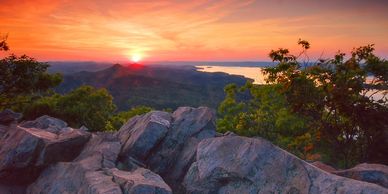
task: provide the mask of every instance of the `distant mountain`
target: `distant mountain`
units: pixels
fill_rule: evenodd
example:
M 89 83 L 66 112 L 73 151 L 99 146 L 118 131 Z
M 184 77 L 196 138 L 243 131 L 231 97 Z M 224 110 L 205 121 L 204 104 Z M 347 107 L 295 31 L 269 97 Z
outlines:
M 196 66 L 200 65 L 213 66 L 225 66 L 244 67 L 264 67 L 273 66 L 277 64 L 275 62 L 257 61 L 158 61 L 156 62 L 147 62 L 147 64 L 169 65 L 174 65 L 179 66 L 183 65 L 190 66 Z
M 235 83 L 241 86 L 248 80 L 241 76 L 230 75 L 223 73 L 206 73 L 196 71 L 195 67 L 189 66 L 172 66 L 162 65 L 158 66 L 133 64 L 126 66 L 117 64 L 107 68 L 96 72 L 84 71 L 72 74 L 68 74 L 64 75 L 64 81 L 57 89 L 58 92 L 65 93 L 82 85 L 90 85 L 100 88 L 106 88 L 112 95 L 119 110 L 126 110 L 131 107 L 142 105 L 150 106 L 157 109 L 171 108 L 175 109 L 180 106 L 208 106 L 214 108 L 223 100 L 225 95 L 223 90 L 226 85 L 230 83 Z
M 197 66 L 201 65 L 212 66 L 223 66 L 246 67 L 266 67 L 275 65 L 275 62 L 246 61 L 236 62 L 225 61 L 227 62 L 217 61 L 156 61 L 152 62 L 144 62 L 148 66 L 163 66 L 161 67 L 170 66 L 168 67 L 175 66 L 177 67 L 182 66 Z M 112 66 L 112 63 L 103 62 L 81 61 L 49 61 L 50 66 L 49 71 L 51 73 L 55 73 L 72 74 L 78 72 L 85 71 L 89 71 L 93 72 L 102 70 L 111 66 Z
M 80 61 L 73 61 L 75 62 L 69 61 L 50 61 L 52 62 L 47 62 L 51 65 L 50 66 L 48 70 L 51 73 L 57 73 L 70 74 L 82 71 L 98 71 L 106 68 L 112 65 L 111 63 L 96 62 Z

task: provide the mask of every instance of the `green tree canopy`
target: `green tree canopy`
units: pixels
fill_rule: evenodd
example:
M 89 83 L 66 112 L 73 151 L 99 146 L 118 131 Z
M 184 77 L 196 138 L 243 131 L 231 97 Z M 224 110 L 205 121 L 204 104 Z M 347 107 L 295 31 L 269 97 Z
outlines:
M 253 85 L 249 83 L 239 88 L 235 85 L 230 85 L 225 88 L 226 97 L 219 107 L 219 118 L 217 124 L 217 129 L 222 132 L 231 131 L 248 136 L 261 136 L 305 159 L 314 159 L 320 157 L 320 159 L 340 167 L 347 167 L 360 162 L 367 162 L 388 163 L 387 157 L 388 153 L 387 147 L 388 121 L 385 117 L 388 115 L 387 100 L 386 96 L 388 87 L 388 62 L 376 56 L 372 45 L 355 48 L 348 57 L 343 53 L 339 53 L 331 59 L 321 59 L 315 63 L 311 63 L 306 52 L 311 46 L 309 42 L 299 39 L 298 44 L 302 46 L 302 51 L 296 55 L 292 55 L 288 49 L 281 48 L 277 50 L 272 50 L 269 55 L 272 60 L 278 63 L 274 66 L 263 69 L 268 85 Z
M 41 96 L 48 92 L 50 88 L 57 86 L 62 80 L 61 74 L 50 74 L 47 72 L 48 64 L 39 62 L 32 58 L 25 55 L 18 57 L 15 55 L 12 55 L 0 60 L 0 109 L 6 108 L 23 103 L 30 103 L 32 98 Z
M 312 148 L 313 134 L 309 133 L 306 122 L 303 118 L 297 116 L 290 111 L 285 96 L 278 92 L 280 85 L 255 85 L 248 82 L 245 86 L 239 88 L 236 84 L 231 84 L 225 87 L 226 96 L 225 100 L 221 103 L 218 110 L 219 118 L 217 121 L 217 130 L 223 133 L 227 131 L 231 131 L 240 135 L 247 136 L 258 136 L 263 137 L 271 141 L 275 144 L 288 150 L 302 158 L 309 159 L 313 156 L 311 152 Z
M 129 119 L 137 115 L 141 115 L 149 112 L 152 111 L 152 108 L 145 106 L 140 106 L 132 108 L 131 109 L 127 111 L 123 111 L 116 114 L 111 117 L 107 123 L 105 127 L 105 130 L 110 131 L 115 131 L 119 130 L 121 126 L 125 124 Z
M 24 115 L 26 119 L 32 119 L 45 114 L 59 118 L 69 123 L 70 126 L 75 127 L 81 127 L 82 125 L 93 131 L 103 131 L 110 117 L 112 116 L 115 109 L 116 108 L 112 101 L 112 97 L 106 89 L 96 89 L 90 86 L 82 86 L 64 95 L 54 94 L 56 95 L 41 98 L 25 108 Z
M 304 48 L 298 56 L 293 55 L 286 49 L 273 50 L 269 55 L 273 61 L 279 62 L 277 66 L 266 68 L 263 72 L 268 75 L 267 82 L 280 85 L 279 92 L 285 95 L 286 99 L 290 106 L 292 111 L 300 116 L 308 118 L 311 131 L 316 130 L 321 137 L 320 146 L 326 150 L 333 162 L 345 166 L 358 162 L 370 161 L 387 163 L 387 146 L 384 139 L 384 135 L 388 129 L 388 120 L 385 118 L 388 114 L 386 93 L 387 95 L 388 61 L 375 56 L 373 44 L 357 48 L 352 51 L 350 57 L 346 58 L 346 54 L 340 52 L 331 59 L 320 60 L 316 63 L 300 62 L 299 58 L 310 46 L 309 42 L 300 40 L 298 43 Z M 381 94 L 378 98 L 375 93 Z

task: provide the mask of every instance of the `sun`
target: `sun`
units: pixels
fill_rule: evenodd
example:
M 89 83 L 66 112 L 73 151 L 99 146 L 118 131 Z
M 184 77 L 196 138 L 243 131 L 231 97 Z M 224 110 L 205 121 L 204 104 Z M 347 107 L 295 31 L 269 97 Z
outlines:
M 132 54 L 131 58 L 131 62 L 132 61 L 136 63 L 139 62 L 142 58 L 143 57 L 139 54 Z

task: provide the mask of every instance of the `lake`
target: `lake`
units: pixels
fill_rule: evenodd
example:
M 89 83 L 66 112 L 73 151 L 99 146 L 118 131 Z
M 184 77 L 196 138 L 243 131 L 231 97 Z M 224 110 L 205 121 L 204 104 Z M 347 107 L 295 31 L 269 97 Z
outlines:
M 200 66 L 196 66 L 197 70 L 197 71 L 204 72 L 208 72 L 212 73 L 217 72 L 221 72 L 233 75 L 239 75 L 243 76 L 247 78 L 253 79 L 255 84 L 266 84 L 266 83 L 264 79 L 265 77 L 262 72 L 262 67 L 249 67 L 227 66 L 216 66 L 198 65 Z M 368 96 L 372 94 L 374 94 L 370 97 L 375 101 L 379 101 L 377 100 L 383 99 L 387 100 L 387 96 L 384 95 L 384 93 L 387 93 L 387 90 L 380 91 L 376 93 L 375 94 L 376 90 L 372 90 L 367 93 Z M 367 81 L 368 83 L 373 78 L 369 77 L 368 76 Z
M 196 66 L 197 70 L 197 71 L 204 72 L 208 72 L 212 73 L 217 72 L 221 72 L 233 75 L 239 75 L 243 76 L 247 78 L 253 79 L 255 84 L 265 84 L 264 77 L 261 67 L 250 67 L 224 66 L 214 66 L 198 65 L 200 66 Z

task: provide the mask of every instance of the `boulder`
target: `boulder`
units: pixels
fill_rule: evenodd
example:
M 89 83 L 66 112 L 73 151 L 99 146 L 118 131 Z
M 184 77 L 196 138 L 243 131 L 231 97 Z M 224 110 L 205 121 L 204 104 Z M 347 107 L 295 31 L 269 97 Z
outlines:
M 314 166 L 318 168 L 327 172 L 332 173 L 336 171 L 336 170 L 338 170 L 333 167 L 322 162 L 318 161 L 313 161 L 315 162 L 310 163 Z
M 112 181 L 112 177 L 107 175 L 103 171 L 104 168 L 114 168 L 117 157 L 120 150 L 120 145 L 119 141 L 109 135 L 99 134 L 93 134 L 90 140 L 77 158 L 71 162 L 61 162 L 51 165 L 42 172 L 37 180 L 27 188 L 27 193 L 45 193 L 49 194 L 64 193 L 121 193 L 120 187 Z
M 235 136 L 225 136 L 202 140 L 197 147 L 196 160 L 191 166 L 184 178 L 183 185 L 186 193 L 387 193 L 388 190 L 377 185 L 345 178 L 334 175 L 321 170 L 277 147 L 265 140 L 260 138 L 251 138 Z
M 21 123 L 20 126 L 26 128 L 34 128 L 43 129 L 50 132 L 55 133 L 57 134 L 67 130 L 69 130 L 67 123 L 59 119 L 44 115 L 32 121 L 26 121 Z
M 378 193 L 388 193 L 386 186 L 387 171 L 384 165 L 363 164 L 348 170 L 338 171 L 318 162 L 310 164 L 279 148 L 264 139 L 242 137 L 230 132 L 223 134 L 215 133 L 215 111 L 205 107 L 194 108 L 180 107 L 173 113 L 155 111 L 130 119 L 117 133 L 90 133 L 85 129 L 75 129 L 68 127 L 66 123 L 58 119 L 44 116 L 32 121 L 3 126 L 6 132 L 0 139 L 0 193 L 46 193 L 50 194 L 63 193 L 106 193 L 111 194 L 134 193 L 166 194 L 175 193 Z M 334 171 L 333 174 L 326 171 Z
M 356 166 L 350 169 L 342 170 L 333 172 L 334 174 L 345 177 L 357 180 L 373 183 L 377 184 L 386 188 L 388 188 L 388 166 L 380 164 L 372 164 L 364 163 Z
M 171 194 L 172 192 L 171 188 L 166 184 L 160 176 L 147 169 L 142 168 L 138 168 L 135 170 L 130 172 L 126 171 L 122 171 L 117 169 L 110 169 L 109 174 L 113 177 L 113 181 L 119 185 L 125 193 L 132 194 L 139 194 L 143 193 L 152 194 Z
M 16 123 L 22 116 L 22 114 L 13 112 L 12 110 L 8 109 L 1 111 L 0 114 L 0 125 L 9 125 L 11 123 Z
M 123 146 L 120 155 L 123 161 L 126 163 L 130 160 L 129 157 L 131 157 L 137 160 L 144 161 L 149 154 L 152 149 L 164 138 L 171 124 L 171 116 L 169 113 L 157 111 L 153 111 L 142 116 L 138 116 L 130 120 L 124 125 L 122 126 L 117 134 L 118 137 Z
M 165 178 L 172 180 L 177 180 L 183 177 L 186 171 L 195 158 L 196 146 L 201 140 L 216 136 L 215 125 L 215 113 L 212 109 L 205 107 L 194 108 L 188 107 L 179 107 L 172 115 L 172 124 L 165 137 L 160 144 L 153 151 L 147 159 L 146 163 L 150 168 L 153 171 Z
M 49 194 L 64 193 L 107 193 L 111 194 L 132 193 L 143 193 L 158 194 L 171 193 L 171 190 L 161 177 L 148 170 L 142 168 L 138 168 L 131 172 L 118 170 L 115 166 L 115 161 L 117 160 L 121 146 L 119 141 L 116 137 L 109 134 L 102 134 L 94 134 L 91 139 L 82 152 L 73 162 L 61 162 L 51 166 L 43 171 L 37 180 L 27 188 L 27 193 L 45 193 Z
M 128 121 L 116 134 L 123 146 L 120 155 L 120 161 L 123 165 L 122 169 L 132 170 L 133 166 L 133 159 L 142 163 L 156 173 L 160 175 L 173 187 L 178 187 L 186 172 L 195 158 L 196 146 L 201 140 L 216 136 L 215 127 L 215 112 L 209 108 L 203 107 L 196 108 L 186 107 L 180 107 L 173 113 L 154 111 L 141 116 L 137 116 Z
M 71 161 L 78 155 L 89 138 L 91 134 L 77 129 L 68 128 L 59 130 L 55 133 L 43 129 L 33 128 L 27 128 L 19 126 L 14 126 L 8 130 L 0 140 L 0 182 L 10 182 L 14 184 L 20 184 L 31 181 L 39 175 L 39 173 L 42 169 L 50 164 L 61 161 Z

